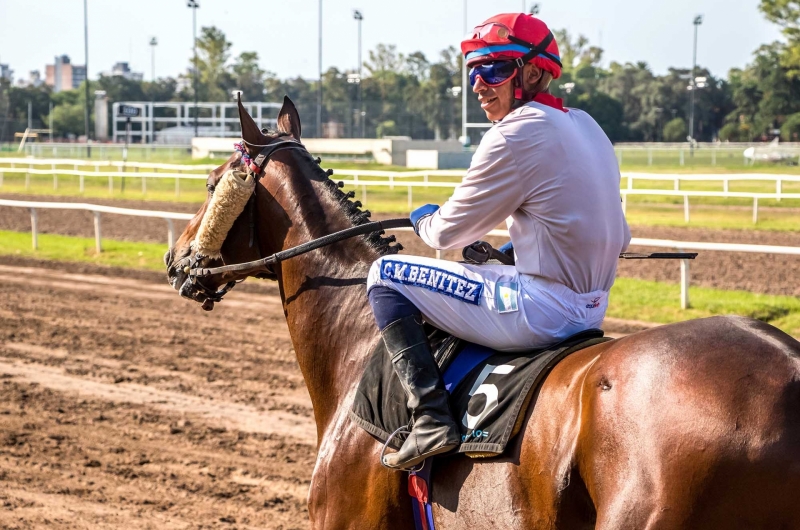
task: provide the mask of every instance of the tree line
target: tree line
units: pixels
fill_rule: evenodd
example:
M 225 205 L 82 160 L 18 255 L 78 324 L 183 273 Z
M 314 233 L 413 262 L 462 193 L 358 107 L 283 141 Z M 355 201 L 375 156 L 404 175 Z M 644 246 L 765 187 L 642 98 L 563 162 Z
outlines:
M 367 54 L 362 80 L 354 72 L 331 67 L 323 75 L 321 120 L 328 130 L 345 137 L 360 136 L 363 129 L 367 137 L 408 136 L 417 139 L 453 139 L 461 135 L 461 56 L 455 47 L 446 48 L 433 60 L 418 52 L 407 55 L 398 52 L 395 46 L 381 44 Z M 700 141 L 765 141 L 779 134 L 783 140 L 800 142 L 800 0 L 761 0 L 760 11 L 770 20 L 781 27 L 785 40 L 762 45 L 754 52 L 751 64 L 730 70 L 726 78 L 717 77 L 701 66 L 693 74 L 705 78 L 704 87 L 695 90 L 695 138 Z M 603 50 L 590 44 L 586 37 L 556 31 L 564 66 L 563 77 L 553 83 L 552 93 L 565 99 L 567 105 L 585 110 L 597 120 L 613 142 L 684 142 L 689 134 L 691 68 L 670 68 L 665 75 L 655 75 L 645 62 L 603 65 Z M 245 52 L 231 58 L 231 44 L 221 29 L 204 26 L 198 39 L 197 94 L 199 101 L 230 101 L 233 90 L 241 90 L 244 101 L 281 101 L 284 95 L 291 97 L 298 107 L 307 137 L 315 135 L 318 81 L 300 78 L 282 79 L 261 68 L 258 52 Z M 84 134 L 84 87 L 55 93 L 48 87 L 16 87 L 3 80 L 0 84 L 0 140 L 9 141 L 14 132 L 25 130 L 30 102 L 36 127 L 46 127 L 52 119 L 56 137 Z M 105 90 L 110 101 L 193 101 L 192 60 L 187 70 L 177 77 L 141 82 L 108 75 L 90 82 L 90 92 Z M 472 94 L 468 95 L 468 121 L 479 122 L 486 119 Z

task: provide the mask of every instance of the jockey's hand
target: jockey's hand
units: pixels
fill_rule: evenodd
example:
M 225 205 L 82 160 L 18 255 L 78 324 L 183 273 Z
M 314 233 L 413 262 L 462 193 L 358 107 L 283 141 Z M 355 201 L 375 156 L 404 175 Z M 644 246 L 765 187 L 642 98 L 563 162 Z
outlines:
M 479 240 L 462 249 L 462 258 L 468 263 L 481 265 L 486 263 L 489 261 L 490 257 L 491 246 L 487 242 Z
M 423 206 L 418 208 L 411 212 L 410 219 L 414 228 L 414 232 L 419 236 L 419 224 L 421 220 L 434 214 L 440 208 L 439 205 L 427 204 Z

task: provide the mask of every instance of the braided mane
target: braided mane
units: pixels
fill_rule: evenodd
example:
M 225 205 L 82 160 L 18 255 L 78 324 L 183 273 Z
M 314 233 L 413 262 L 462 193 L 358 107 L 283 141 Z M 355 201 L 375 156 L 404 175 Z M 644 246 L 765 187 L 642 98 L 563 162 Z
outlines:
M 370 222 L 371 211 L 361 209 L 362 203 L 357 200 L 353 201 L 352 199 L 355 195 L 355 191 L 350 191 L 346 193 L 341 190 L 345 184 L 341 181 L 335 182 L 329 178 L 333 175 L 333 169 L 323 170 L 326 177 L 323 181 L 324 185 L 337 201 L 346 214 L 348 218 L 354 226 L 361 225 Z M 396 239 L 394 235 L 383 237 L 384 231 L 378 231 L 361 236 L 367 243 L 371 247 L 377 251 L 381 255 L 397 254 L 404 247 L 399 243 L 395 243 Z M 313 159 L 320 168 L 321 158 Z
M 370 222 L 371 211 L 361 209 L 362 203 L 357 200 L 351 200 L 355 195 L 355 191 L 344 192 L 339 189 L 344 187 L 344 183 L 340 181 L 336 182 L 329 178 L 334 174 L 332 169 L 322 170 L 321 165 L 321 157 L 313 158 L 307 150 L 302 149 L 307 157 L 303 157 L 311 170 L 316 172 L 325 188 L 329 191 L 345 213 L 354 227 Z M 382 237 L 385 231 L 381 230 L 361 236 L 367 244 L 381 255 L 395 254 L 403 249 L 402 244 L 396 242 L 396 236 Z M 261 133 L 271 138 L 291 136 L 286 132 L 264 128 Z

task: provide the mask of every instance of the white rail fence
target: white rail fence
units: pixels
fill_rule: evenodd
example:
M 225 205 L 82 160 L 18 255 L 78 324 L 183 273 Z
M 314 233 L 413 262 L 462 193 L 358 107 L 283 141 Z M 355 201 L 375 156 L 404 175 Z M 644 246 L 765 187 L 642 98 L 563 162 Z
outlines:
M 627 196 L 631 195 L 654 196 L 669 196 L 682 197 L 684 204 L 684 220 L 688 223 L 690 219 L 689 197 L 720 198 L 744 198 L 753 200 L 753 222 L 758 223 L 758 200 L 763 199 L 773 199 L 778 201 L 782 199 L 800 199 L 800 193 L 769 193 L 747 192 L 689 191 L 630 189 L 621 189 L 623 210 L 627 211 Z M 395 182 L 394 186 L 406 186 L 408 190 L 407 195 L 407 208 L 412 210 L 413 194 L 412 189 L 416 187 L 426 187 L 454 188 L 459 184 L 448 182 Z M 366 205 L 367 187 L 381 186 L 386 187 L 388 183 L 379 181 L 362 181 L 355 179 L 351 180 L 343 180 L 344 184 L 362 188 L 361 202 Z
M 121 179 L 132 177 L 141 179 L 141 194 L 147 194 L 147 179 L 175 179 L 175 197 L 179 197 L 181 192 L 180 184 L 182 180 L 206 180 L 207 176 L 203 174 L 182 174 L 147 172 L 132 173 L 117 171 L 90 171 L 57 169 L 46 170 L 22 168 L 0 168 L 0 189 L 4 181 L 4 173 L 25 174 L 25 189 L 30 188 L 30 175 L 53 175 L 53 190 L 58 190 L 58 176 L 77 176 L 79 180 L 79 190 L 82 194 L 85 190 L 85 177 L 108 178 L 109 194 L 113 193 L 115 178 Z M 621 189 L 623 210 L 627 211 L 627 197 L 632 195 L 649 196 L 667 196 L 683 198 L 684 212 L 684 221 L 690 223 L 690 197 L 717 198 L 742 198 L 752 200 L 753 207 L 752 218 L 754 224 L 758 222 L 759 200 L 800 199 L 800 193 L 782 193 L 779 184 L 776 193 L 716 191 L 676 190 Z M 353 186 L 362 190 L 361 202 L 367 205 L 367 189 L 371 187 L 388 187 L 392 189 L 398 186 L 407 188 L 407 206 L 410 211 L 413 206 L 413 188 L 446 188 L 453 189 L 459 184 L 455 182 L 415 181 L 393 181 L 391 175 L 389 181 L 360 180 L 357 172 L 351 180 L 343 180 L 345 185 Z M 652 180 L 669 180 L 661 178 Z
M 140 217 L 161 218 L 167 222 L 168 230 L 168 246 L 173 247 L 175 239 L 173 220 L 189 220 L 193 218 L 193 214 L 159 211 L 130 209 L 82 203 L 70 203 L 0 200 L 0 206 L 16 207 L 29 209 L 31 214 L 32 244 L 34 249 L 38 249 L 38 224 L 37 209 L 66 209 L 91 211 L 94 215 L 94 223 L 96 252 L 102 252 L 101 237 L 101 213 L 136 216 Z M 688 242 L 640 238 L 632 238 L 631 246 L 640 246 L 675 249 L 679 252 L 694 250 L 759 253 L 766 254 L 800 255 L 800 247 L 702 242 Z M 680 300 L 682 309 L 690 308 L 689 293 L 690 277 L 689 260 L 681 260 L 681 291 Z M 486 235 L 508 238 L 510 233 L 506 230 L 492 230 Z M 411 231 L 411 228 L 401 228 L 397 231 Z M 436 251 L 437 258 L 441 258 L 441 251 Z
M 95 246 L 97 253 L 102 252 L 101 237 L 102 233 L 101 222 L 101 214 L 103 213 L 165 219 L 167 226 L 167 240 L 170 247 L 174 246 L 175 234 L 173 220 L 189 220 L 193 218 L 194 214 L 160 211 L 130 209 L 83 203 L 41 202 L 8 200 L 0 199 L 0 206 L 24 208 L 30 209 L 32 234 L 32 245 L 34 249 L 38 249 L 38 209 L 52 209 L 83 210 L 92 212 L 94 216 Z
M 85 177 L 108 178 L 109 193 L 113 193 L 113 178 L 125 179 L 130 177 L 142 179 L 141 185 L 143 194 L 147 193 L 147 179 L 175 179 L 175 196 L 180 197 L 180 179 L 205 180 L 211 170 L 216 169 L 219 165 L 197 165 L 110 161 L 98 161 L 69 159 L 0 158 L 0 187 L 3 187 L 4 174 L 25 174 L 25 189 L 30 188 L 30 175 L 50 175 L 53 179 L 53 189 L 58 190 L 59 176 L 77 176 L 79 180 L 79 192 L 85 192 Z M 358 183 L 359 178 L 368 177 L 386 178 L 387 182 L 381 181 L 381 185 L 389 185 L 389 189 L 394 189 L 395 179 L 422 178 L 422 182 L 427 184 L 432 177 L 450 177 L 461 178 L 465 172 L 458 170 L 405 171 L 401 172 L 376 170 L 338 169 L 337 174 L 351 177 Z M 100 171 L 101 167 L 115 167 L 117 171 Z M 38 169 L 33 166 L 49 166 L 49 169 Z M 79 169 L 81 167 L 91 167 L 95 170 Z M 148 169 L 153 171 L 145 172 L 140 169 Z M 169 171 L 164 173 L 156 170 Z M 71 166 L 71 169 L 62 166 Z
M 752 216 L 754 225 L 758 221 L 759 200 L 800 199 L 800 193 L 785 193 L 782 186 L 786 182 L 800 182 L 800 175 L 770 174 L 763 173 L 745 174 L 661 174 L 624 172 L 622 176 L 627 180 L 627 186 L 621 190 L 623 210 L 627 210 L 628 195 L 678 197 L 683 199 L 684 219 L 687 224 L 690 220 L 690 198 L 736 198 L 752 200 L 753 207 Z M 218 166 L 210 165 L 187 165 L 138 162 L 96 161 L 65 159 L 0 158 L 0 188 L 2 188 L 5 174 L 25 174 L 25 189 L 30 188 L 30 175 L 51 175 L 53 179 L 53 189 L 58 190 L 58 176 L 78 176 L 80 193 L 85 192 L 85 177 L 108 178 L 109 194 L 114 192 L 114 179 L 140 178 L 142 194 L 147 194 L 147 179 L 175 179 L 175 197 L 180 197 L 182 180 L 206 180 L 208 171 Z M 343 180 L 344 184 L 361 188 L 361 203 L 367 204 L 367 190 L 371 187 L 387 187 L 391 190 L 398 186 L 407 188 L 407 206 L 409 210 L 413 208 L 413 187 L 454 189 L 459 183 L 430 180 L 434 177 L 462 177 L 465 173 L 460 170 L 415 171 L 402 172 L 348 169 L 350 170 L 337 170 L 337 174 L 351 176 L 350 180 Z M 730 181 L 773 182 L 775 193 L 729 191 Z M 660 181 L 673 181 L 673 190 L 634 189 L 635 180 Z M 680 190 L 683 181 L 690 182 L 719 182 L 723 191 Z M 118 171 L 100 171 L 100 167 L 115 167 Z M 93 166 L 95 171 L 77 169 L 81 166 Z M 388 180 L 362 180 L 366 177 L 386 178 Z M 36 165 L 49 165 L 50 169 L 35 169 Z M 73 169 L 58 168 L 59 165 L 72 165 Z M 422 177 L 422 181 L 403 180 Z M 12 167 L 1 167 L 8 163 Z M 172 171 L 163 173 L 156 170 Z M 139 171 L 146 168 L 152 171 Z

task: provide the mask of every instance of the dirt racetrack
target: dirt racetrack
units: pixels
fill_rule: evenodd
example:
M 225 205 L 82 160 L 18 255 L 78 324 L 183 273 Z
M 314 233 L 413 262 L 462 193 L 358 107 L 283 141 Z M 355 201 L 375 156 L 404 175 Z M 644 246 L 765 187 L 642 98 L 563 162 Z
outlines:
M 158 274 L 123 280 L 104 276 L 17 265 L 1 265 L 0 310 L 0 528 L 302 528 L 306 526 L 305 498 L 314 458 L 315 431 L 306 390 L 295 361 L 278 298 L 273 286 L 250 288 L 259 292 L 234 292 L 213 313 L 204 313 L 194 304 L 180 299 Z
M 800 296 L 800 256 L 701 251 L 699 258 L 691 264 L 692 285 L 730 289 L 738 289 L 769 294 Z M 800 246 L 800 239 L 797 232 L 752 231 L 738 230 L 715 230 L 700 228 L 632 226 L 633 237 L 690 241 L 704 241 L 791 246 Z M 167 233 L 166 224 L 162 219 L 134 218 L 103 213 L 103 237 L 124 240 L 166 243 Z M 64 210 L 39 210 L 40 232 L 89 237 L 93 237 L 93 220 L 91 212 Z M 674 261 L 620 261 L 619 276 L 679 283 L 679 264 Z M 195 213 L 200 208 L 197 204 L 92 199 L 88 202 L 142 209 Z M 26 209 L 0 207 L 0 230 L 30 231 L 30 216 Z M 433 256 L 434 252 L 417 238 L 407 233 L 400 233 L 399 237 L 408 253 Z M 84 202 L 79 198 L 64 198 L 0 194 L 0 198 L 23 200 L 42 200 Z M 444 254 L 448 259 L 460 259 L 460 252 L 452 251 Z M 635 251 L 668 251 L 668 249 L 633 247 Z M 179 233 L 186 223 L 176 222 L 175 227 Z M 497 237 L 489 241 L 498 245 L 504 242 Z M 397 216 L 375 215 L 376 220 Z M 800 229 L 800 211 L 798 211 L 798 229 Z
M 275 285 L 265 282 L 245 282 L 209 314 L 177 296 L 160 273 L 125 271 L 77 264 L 67 266 L 11 257 L 0 258 L 0 488 L 0 528 L 176 528 L 306 528 L 305 498 L 314 461 L 315 431 L 310 403 L 295 360 Z M 698 261 L 693 268 L 695 283 L 799 295 L 800 258 L 710 253 L 728 262 Z M 635 229 L 636 236 L 679 239 L 735 241 L 795 245 L 794 234 L 707 231 L 687 229 Z M 104 215 L 104 236 L 113 238 L 164 242 L 167 232 L 161 219 L 129 223 L 129 218 Z M 92 236 L 91 214 L 82 212 L 40 212 L 42 231 Z M 623 275 L 677 280 L 677 264 L 622 263 Z M 0 208 L 0 229 L 29 230 L 27 211 Z M 112 202 L 120 206 L 194 212 L 194 205 Z M 404 233 L 402 239 L 411 252 L 430 253 L 418 241 Z M 621 332 L 634 331 L 637 327 L 610 322 L 606 329 Z

